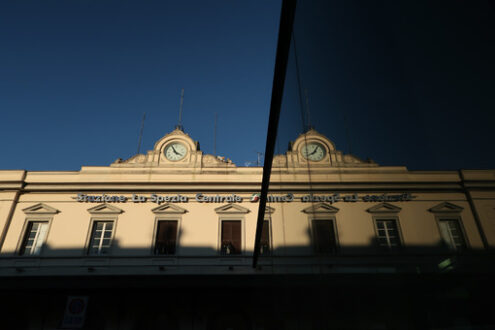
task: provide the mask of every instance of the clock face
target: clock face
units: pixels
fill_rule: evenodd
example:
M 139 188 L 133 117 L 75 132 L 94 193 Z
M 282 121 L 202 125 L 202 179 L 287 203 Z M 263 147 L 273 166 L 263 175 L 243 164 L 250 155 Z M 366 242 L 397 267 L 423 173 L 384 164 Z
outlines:
M 167 159 L 171 161 L 177 161 L 182 159 L 186 156 L 187 152 L 187 148 L 181 143 L 176 142 L 169 144 L 164 150 L 164 154 Z
M 305 158 L 312 161 L 319 161 L 323 159 L 326 154 L 326 150 L 324 146 L 319 143 L 311 142 L 306 144 L 302 147 L 301 152 L 304 158 Z

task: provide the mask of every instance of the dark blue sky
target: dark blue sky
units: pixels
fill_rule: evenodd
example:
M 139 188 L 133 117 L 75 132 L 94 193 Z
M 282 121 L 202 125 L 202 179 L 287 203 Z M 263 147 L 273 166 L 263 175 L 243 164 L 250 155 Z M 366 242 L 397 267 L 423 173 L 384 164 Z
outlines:
M 77 170 L 83 165 L 108 165 L 118 158 L 126 159 L 136 153 L 141 116 L 147 114 L 141 151 L 149 150 L 158 139 L 172 130 L 177 123 L 181 87 L 185 89 L 183 125 L 192 138 L 199 141 L 204 152 L 213 153 L 214 114 L 218 112 L 217 154 L 230 158 L 239 166 L 256 163 L 256 151 L 264 152 L 281 1 L 59 1 L 0 1 L 0 146 L 2 151 L 0 169 Z M 338 149 L 365 158 L 369 157 L 382 165 L 405 165 L 411 169 L 495 168 L 493 124 L 495 120 L 495 7 L 487 0 L 472 2 L 391 1 L 383 0 L 378 2 L 358 1 L 299 1 L 295 25 L 299 62 L 299 78 L 295 73 L 294 46 L 291 51 L 277 153 L 286 152 L 289 139 L 293 140 L 303 131 L 300 94 L 307 89 L 312 125 L 335 142 Z
M 218 112 L 217 154 L 226 156 L 239 165 L 256 161 L 256 151 L 264 152 L 281 1 L 55 1 L 1 1 L 0 6 L 0 127 L 1 169 L 58 170 L 77 170 L 83 165 L 108 165 L 117 158 L 128 158 L 136 153 L 141 116 L 146 112 L 142 151 L 151 149 L 156 140 L 172 130 L 177 122 L 181 87 L 185 89 L 183 124 L 186 132 L 199 141 L 204 152 L 213 153 L 214 112 Z
M 495 131 L 495 2 L 490 0 L 468 1 L 392 0 L 302 1 L 298 2 L 294 27 L 295 43 L 291 48 L 284 102 L 279 133 L 278 152 L 285 152 L 289 140 L 301 130 L 301 108 L 306 109 L 304 90 L 307 90 L 310 112 L 310 124 L 334 141 L 338 149 L 352 153 L 363 159 L 370 158 L 382 165 L 406 165 L 409 169 L 424 170 L 495 168 Z

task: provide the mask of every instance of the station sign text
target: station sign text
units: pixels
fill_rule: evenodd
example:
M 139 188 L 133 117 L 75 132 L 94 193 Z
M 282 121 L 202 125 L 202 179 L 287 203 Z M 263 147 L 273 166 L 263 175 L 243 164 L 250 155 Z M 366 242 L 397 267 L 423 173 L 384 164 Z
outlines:
M 77 202 L 96 203 L 124 203 L 128 202 L 139 203 L 143 203 L 150 202 L 158 204 L 167 203 L 186 203 L 193 200 L 199 203 L 240 203 L 246 200 L 253 202 L 259 202 L 259 194 L 255 193 L 248 197 L 243 197 L 235 194 L 225 195 L 206 195 L 202 193 L 197 193 L 194 198 L 178 194 L 176 195 L 159 195 L 155 194 L 145 195 L 133 194 L 129 197 L 124 195 L 105 195 L 107 194 L 96 195 L 79 193 L 74 198 Z M 358 193 L 342 195 L 338 193 L 323 195 L 317 195 L 311 194 L 300 196 L 295 196 L 291 193 L 281 195 L 267 195 L 267 202 L 291 202 L 295 201 L 306 202 L 325 202 L 329 203 L 342 202 L 359 202 L 357 201 L 370 202 L 401 201 L 410 201 L 414 198 L 410 193 L 371 195 L 358 195 Z

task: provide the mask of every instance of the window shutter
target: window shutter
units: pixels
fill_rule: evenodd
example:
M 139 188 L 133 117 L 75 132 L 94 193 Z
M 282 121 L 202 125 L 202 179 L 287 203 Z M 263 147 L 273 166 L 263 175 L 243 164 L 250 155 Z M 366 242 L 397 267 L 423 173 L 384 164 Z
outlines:
M 25 235 L 20 252 L 20 255 L 29 254 L 30 254 L 31 248 L 34 243 L 35 235 L 35 233 L 32 234 L 34 222 L 29 222 L 26 231 Z
M 241 231 L 241 222 L 239 221 L 234 221 L 232 224 L 232 242 L 234 246 L 234 250 L 236 254 L 240 254 L 242 250 Z
M 40 223 L 38 229 L 38 233 L 36 241 L 31 254 L 34 255 L 39 255 L 41 252 L 41 250 L 45 241 L 48 229 L 48 223 Z
M 222 252 L 224 254 L 240 254 L 242 250 L 241 222 L 242 221 L 222 221 L 222 238 L 221 236 Z
M 159 221 L 158 223 L 157 238 L 155 248 L 155 253 L 160 254 L 175 254 L 176 245 L 177 229 L 177 221 Z
M 20 251 L 19 250 L 20 255 L 39 255 L 41 252 L 46 239 L 47 234 L 48 230 L 48 222 L 30 221 L 27 226 L 26 230 Z
M 464 239 L 459 223 L 457 219 L 441 219 L 439 222 L 440 232 L 442 239 L 447 246 L 452 250 L 459 250 L 464 249 L 466 245 Z
M 263 225 L 261 239 L 261 244 L 266 245 L 270 244 L 269 243 L 269 221 L 264 220 Z
M 262 230 L 260 245 L 260 254 L 263 255 L 269 255 L 270 253 L 270 238 L 269 233 L 270 235 L 269 226 L 269 222 L 268 220 L 264 220 Z
M 222 224 L 222 243 L 229 242 L 232 240 L 232 229 L 231 222 L 229 221 L 223 221 Z
M 313 220 L 313 224 L 315 243 L 316 253 L 325 253 L 334 252 L 336 245 L 335 234 L 333 226 L 333 220 Z

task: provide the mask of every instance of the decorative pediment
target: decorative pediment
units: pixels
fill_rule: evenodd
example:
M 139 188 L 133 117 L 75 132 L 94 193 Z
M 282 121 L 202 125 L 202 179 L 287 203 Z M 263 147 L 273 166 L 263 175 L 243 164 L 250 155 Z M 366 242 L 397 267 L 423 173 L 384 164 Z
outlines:
M 322 134 L 321 134 L 312 128 L 307 131 L 299 136 L 291 145 L 291 149 L 295 151 L 299 149 L 301 145 L 306 144 L 310 141 L 312 142 L 313 141 L 318 142 L 324 145 L 325 145 L 326 149 L 330 151 L 335 151 L 336 149 L 334 143 L 327 138 L 327 137 Z
M 335 144 L 325 136 L 312 129 L 310 129 L 302 134 L 293 142 L 289 143 L 289 148 L 286 154 L 286 167 L 305 168 L 310 164 L 312 168 L 323 167 L 377 167 L 378 165 L 371 161 L 364 161 L 353 155 L 346 155 L 341 151 L 336 149 Z M 284 167 L 283 163 L 284 159 L 280 158 L 276 163 L 274 158 L 273 168 L 277 168 Z
M 136 154 L 128 159 L 124 160 L 120 158 L 116 160 L 113 164 L 138 164 L 145 163 L 147 159 L 146 155 L 142 154 Z
M 367 212 L 372 213 L 397 213 L 401 211 L 401 208 L 397 206 L 387 203 L 381 203 L 379 204 L 374 206 L 368 209 L 367 208 Z
M 119 208 L 109 204 L 101 204 L 87 210 L 89 213 L 94 214 L 119 214 L 124 212 L 123 210 Z
M 199 150 L 199 143 L 193 140 L 189 135 L 190 134 L 185 133 L 181 127 L 176 127 L 173 131 L 167 134 L 157 141 L 153 149 L 157 151 L 161 151 L 164 145 L 173 140 L 179 140 L 188 146 L 189 151 L 194 151 Z
M 189 168 L 201 168 L 202 151 L 200 151 L 199 143 L 191 138 L 188 134 L 183 131 L 182 127 L 177 126 L 173 131 L 167 134 L 157 141 L 153 149 L 146 152 L 146 154 L 137 154 L 126 160 L 118 159 L 110 165 L 113 167 L 129 168 L 156 167 L 165 167 L 178 169 Z M 175 150 L 175 152 L 171 154 L 181 156 L 178 158 L 172 158 L 166 155 L 166 150 L 171 146 L 176 146 L 169 150 Z M 229 167 L 236 165 L 228 163 Z M 180 152 L 174 148 L 181 148 Z
M 202 166 L 205 167 L 221 167 L 223 168 L 227 166 L 228 167 L 235 167 L 235 166 L 230 159 L 225 159 L 225 157 L 216 156 L 208 154 L 204 154 L 202 157 Z
M 250 210 L 237 204 L 231 203 L 224 205 L 214 209 L 217 214 L 245 214 L 250 212 Z
M 156 214 L 183 214 L 187 212 L 187 210 L 178 206 L 174 204 L 168 203 L 165 204 L 152 209 L 151 211 Z
M 316 203 L 302 210 L 302 212 L 309 214 L 325 214 L 332 213 L 332 214 L 336 213 L 340 210 L 339 209 L 327 203 Z
M 34 205 L 24 209 L 23 208 L 23 212 L 27 214 L 36 214 L 40 215 L 49 214 L 56 214 L 60 212 L 60 211 L 54 208 L 43 203 L 39 203 Z
M 435 213 L 460 213 L 463 209 L 463 207 L 447 202 L 443 202 L 429 209 L 430 212 Z
M 285 155 L 274 155 L 272 165 L 272 167 L 278 168 L 282 167 L 287 167 L 287 156 Z

